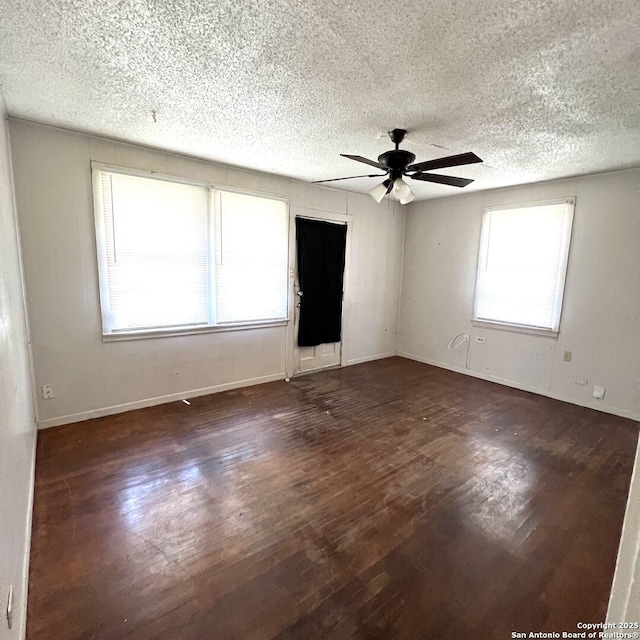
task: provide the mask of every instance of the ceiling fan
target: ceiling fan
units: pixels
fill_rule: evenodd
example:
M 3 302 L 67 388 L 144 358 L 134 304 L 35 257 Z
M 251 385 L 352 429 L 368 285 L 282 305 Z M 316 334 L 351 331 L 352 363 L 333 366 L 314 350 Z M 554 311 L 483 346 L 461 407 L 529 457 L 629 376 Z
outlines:
M 324 180 L 314 181 L 314 183 L 322 183 L 364 177 L 389 177 L 368 192 L 379 204 L 388 193 L 403 204 L 411 202 L 415 197 L 409 185 L 403 180 L 403 176 L 416 180 L 436 183 L 459 187 L 465 187 L 474 180 L 444 175 L 425 173 L 430 170 L 482 162 L 481 158 L 471 152 L 455 155 L 413 164 L 415 160 L 415 155 L 408 151 L 399 149 L 399 145 L 405 138 L 407 131 L 403 129 L 394 129 L 388 133 L 396 149 L 384 153 L 379 156 L 377 162 L 358 155 L 339 154 L 342 156 L 384 170 L 385 174 L 371 174 Z

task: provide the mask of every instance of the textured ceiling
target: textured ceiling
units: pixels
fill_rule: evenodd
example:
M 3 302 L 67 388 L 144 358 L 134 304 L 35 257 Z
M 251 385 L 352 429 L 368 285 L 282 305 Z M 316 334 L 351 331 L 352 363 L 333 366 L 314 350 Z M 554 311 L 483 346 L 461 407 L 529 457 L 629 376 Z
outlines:
M 339 157 L 339 152 L 375 157 L 392 146 L 380 132 L 399 126 L 411 131 L 404 146 L 422 160 L 474 150 L 486 164 L 440 171 L 477 179 L 466 191 L 640 165 L 640 11 L 636 0 L 439 0 L 379 2 L 370 0 L 81 0 L 0 0 L 0 79 L 10 115 L 146 144 L 226 163 L 308 180 L 369 173 L 367 166 Z M 453 187 L 411 183 L 419 199 L 462 192 Z M 376 184 L 374 179 L 349 181 L 332 186 L 364 192 Z

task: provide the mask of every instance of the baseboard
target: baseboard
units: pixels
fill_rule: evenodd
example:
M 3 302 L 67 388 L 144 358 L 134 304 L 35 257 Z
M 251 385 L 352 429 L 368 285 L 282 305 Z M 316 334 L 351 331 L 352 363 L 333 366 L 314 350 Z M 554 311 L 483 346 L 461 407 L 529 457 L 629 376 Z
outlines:
M 23 555 L 23 570 L 22 591 L 21 598 L 19 602 L 19 615 L 17 616 L 17 621 L 18 636 L 19 640 L 24 640 L 26 636 L 27 610 L 28 596 L 29 574 L 31 543 L 33 520 L 34 492 L 35 492 L 35 468 L 36 458 L 37 430 L 34 423 L 32 450 L 32 455 L 29 478 L 29 493 L 27 506 L 26 523 L 26 534 Z
M 636 414 L 631 411 L 597 403 L 582 403 L 572 399 L 568 399 L 547 389 L 522 383 L 490 374 L 487 374 L 473 370 L 405 352 L 398 352 L 398 356 L 459 373 L 521 390 L 526 391 L 572 404 L 614 415 L 636 421 L 640 421 L 640 414 Z
M 39 421 L 38 428 L 43 429 L 125 412 L 205 395 L 281 380 L 286 377 L 284 372 L 221 384 L 203 388 L 165 395 L 117 405 L 62 416 Z
M 392 357 L 398 354 L 395 351 L 379 354 L 352 359 L 348 359 L 345 366 L 349 366 L 387 358 Z

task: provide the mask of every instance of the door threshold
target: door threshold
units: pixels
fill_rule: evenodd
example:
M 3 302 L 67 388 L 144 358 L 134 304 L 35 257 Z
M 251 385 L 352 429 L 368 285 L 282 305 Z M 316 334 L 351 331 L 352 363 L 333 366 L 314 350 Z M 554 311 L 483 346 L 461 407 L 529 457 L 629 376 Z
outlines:
M 316 369 L 294 373 L 292 377 L 295 378 L 325 371 L 342 368 L 341 363 L 336 365 L 331 365 L 323 367 Z

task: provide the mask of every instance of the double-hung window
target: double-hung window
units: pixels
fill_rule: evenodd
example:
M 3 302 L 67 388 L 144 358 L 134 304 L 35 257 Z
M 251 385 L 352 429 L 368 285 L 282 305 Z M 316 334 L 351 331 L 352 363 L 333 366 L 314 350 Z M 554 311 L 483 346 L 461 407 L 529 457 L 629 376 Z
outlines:
M 566 199 L 531 204 L 486 208 L 483 216 L 475 296 L 474 320 L 555 335 L 559 330 L 575 199 Z
M 287 318 L 288 255 L 288 208 L 284 200 L 214 188 L 204 184 L 168 177 L 93 164 L 93 177 L 98 263 L 103 333 L 105 337 L 123 337 L 134 334 L 176 333 L 257 324 L 284 322 Z

